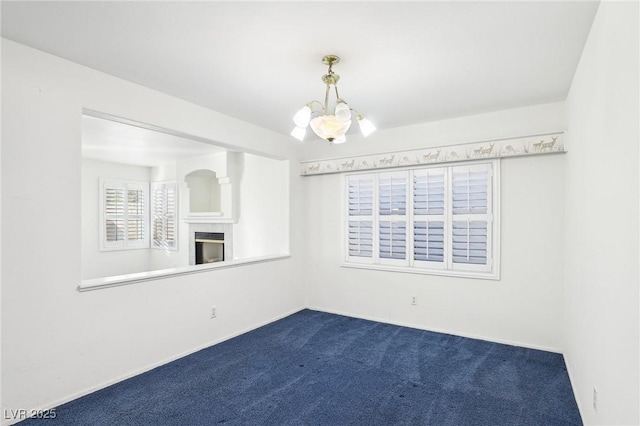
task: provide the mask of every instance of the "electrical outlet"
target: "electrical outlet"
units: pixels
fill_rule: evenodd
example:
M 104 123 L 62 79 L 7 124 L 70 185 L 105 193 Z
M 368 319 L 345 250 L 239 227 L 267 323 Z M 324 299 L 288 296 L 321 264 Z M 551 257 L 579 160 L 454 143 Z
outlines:
M 212 318 L 212 319 L 217 317 L 216 306 L 213 306 L 211 309 L 211 314 L 210 318 Z
M 597 411 L 598 397 L 598 391 L 596 387 L 594 385 L 593 390 L 593 407 L 595 411 Z
M 411 306 L 412 305 L 414 306 L 417 305 L 417 298 L 416 296 L 412 296 Z

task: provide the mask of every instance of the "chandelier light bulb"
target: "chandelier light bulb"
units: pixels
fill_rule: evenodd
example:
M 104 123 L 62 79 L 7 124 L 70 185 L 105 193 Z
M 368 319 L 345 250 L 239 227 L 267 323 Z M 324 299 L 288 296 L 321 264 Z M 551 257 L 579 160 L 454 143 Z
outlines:
M 343 134 L 342 136 L 336 138 L 331 142 L 334 144 L 340 144 L 346 142 L 346 138 Z
M 307 106 L 305 106 L 299 110 L 294 116 L 293 120 L 297 127 L 302 127 L 302 128 L 306 127 L 309 123 L 311 115 L 311 109 Z

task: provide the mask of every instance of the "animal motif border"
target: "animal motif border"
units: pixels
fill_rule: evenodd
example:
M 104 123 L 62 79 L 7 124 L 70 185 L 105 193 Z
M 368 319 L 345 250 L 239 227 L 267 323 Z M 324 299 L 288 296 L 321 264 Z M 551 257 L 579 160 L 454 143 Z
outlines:
M 365 170 L 419 165 L 435 163 L 466 161 L 488 158 L 500 158 L 516 156 L 548 154 L 553 153 L 564 153 L 563 132 L 531 136 L 456 145 L 369 155 L 334 159 L 304 161 L 300 163 L 300 174 L 304 176 Z

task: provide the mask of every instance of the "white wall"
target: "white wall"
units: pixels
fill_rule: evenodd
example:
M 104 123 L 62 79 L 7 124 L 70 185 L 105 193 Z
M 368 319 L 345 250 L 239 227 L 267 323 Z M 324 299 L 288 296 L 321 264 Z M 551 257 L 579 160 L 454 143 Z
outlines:
M 288 161 L 280 161 L 244 153 L 242 172 L 239 184 L 239 210 L 238 221 L 234 228 L 233 238 L 234 258 L 243 258 L 284 253 L 288 252 L 289 231 L 287 224 L 289 220 L 289 197 L 287 189 L 289 179 L 288 172 L 290 166 Z M 297 162 L 293 167 L 297 169 Z
M 81 279 L 81 118 L 82 107 L 198 136 L 206 139 L 292 161 L 292 168 L 297 162 L 296 145 L 288 138 L 180 100 L 3 39 L 2 52 L 2 307 L 2 410 L 50 407 L 90 390 L 302 308 L 301 265 L 299 257 L 113 288 L 80 293 L 76 289 Z M 300 198 L 301 180 L 295 169 L 290 171 L 291 199 Z M 293 201 L 290 227 L 301 229 L 301 204 Z M 301 239 L 292 233 L 292 252 L 301 251 Z M 217 304 L 218 319 L 209 319 L 210 307 Z M 25 254 L 31 251 L 40 261 L 36 264 Z M 33 246 L 33 240 L 52 242 Z
M 585 424 L 618 425 L 636 425 L 640 423 L 639 366 L 639 216 L 639 65 L 638 2 L 601 2 L 567 100 L 567 113 L 569 153 L 566 164 L 566 246 L 565 250 L 566 270 L 564 350 L 574 389 Z M 598 410 L 592 407 L 593 386 L 598 388 Z
M 82 264 L 82 280 L 87 279 L 142 272 L 150 270 L 150 249 L 100 251 L 100 201 L 101 194 L 100 179 L 119 179 L 145 182 L 149 181 L 150 171 L 149 167 L 135 166 L 99 161 L 83 158 L 82 163 Z
M 319 309 L 490 340 L 559 351 L 562 347 L 562 302 L 564 193 L 563 168 L 567 154 L 556 154 L 547 156 L 510 158 L 501 161 L 501 241 L 501 281 L 446 277 L 354 269 L 341 267 L 343 256 L 343 175 L 310 176 L 305 178 L 305 200 L 308 205 L 306 239 L 308 256 L 305 270 L 307 305 Z M 356 137 L 344 145 L 310 144 L 304 158 L 333 158 L 358 153 L 383 152 L 536 134 L 562 130 L 564 122 L 563 103 L 554 103 L 376 132 L 365 141 Z M 412 295 L 417 297 L 418 306 L 410 306 Z

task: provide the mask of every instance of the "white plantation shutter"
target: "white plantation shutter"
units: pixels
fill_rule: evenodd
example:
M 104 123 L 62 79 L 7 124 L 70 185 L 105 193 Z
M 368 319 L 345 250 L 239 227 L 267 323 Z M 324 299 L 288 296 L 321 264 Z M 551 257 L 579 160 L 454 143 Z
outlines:
M 487 262 L 487 221 L 468 221 L 453 221 L 452 240 L 452 262 L 466 264 L 480 264 L 485 265 Z
M 104 250 L 117 249 L 144 248 L 148 247 L 147 229 L 148 183 L 113 180 L 101 180 L 102 195 L 100 206 L 102 219 L 100 249 Z
M 452 168 L 452 202 L 453 214 L 457 215 L 466 214 L 487 214 L 489 186 L 488 177 L 491 171 L 481 166 L 471 167 L 467 166 L 465 167 L 456 167 Z
M 452 190 L 451 215 L 452 226 L 451 235 L 451 245 L 452 249 L 451 264 L 452 269 L 486 271 L 491 269 L 491 261 L 490 244 L 492 220 L 492 187 L 491 182 L 492 168 L 490 163 L 455 167 L 451 168 Z
M 354 256 L 358 257 L 371 258 L 373 254 L 373 221 L 369 220 L 354 220 L 349 222 L 349 243 L 348 252 L 349 256 Z
M 171 248 L 177 249 L 177 186 L 174 181 L 172 184 L 167 186 L 166 193 L 167 196 L 166 201 L 166 214 L 165 219 L 166 223 L 165 232 L 165 238 Z
M 413 202 L 414 216 L 443 216 L 445 207 L 445 168 L 438 168 L 436 169 L 413 170 Z
M 378 174 L 378 203 L 379 225 L 378 229 L 379 235 L 379 258 L 381 264 L 407 265 L 407 240 L 407 204 L 407 188 L 408 176 L 407 172 L 389 172 Z
M 374 175 L 370 174 L 351 176 L 347 179 L 348 230 L 348 236 L 347 259 L 353 262 L 370 262 L 373 256 L 374 248 L 374 230 L 373 226 L 374 222 Z
M 412 174 L 413 214 L 413 264 L 417 267 L 423 267 L 441 269 L 445 267 L 445 210 L 446 196 L 445 192 L 446 180 L 446 168 L 431 168 L 429 169 L 414 170 Z
M 106 187 L 104 190 L 104 214 L 105 218 L 103 227 L 106 241 L 111 243 L 125 240 L 125 224 L 124 220 L 125 216 L 125 205 L 124 201 L 125 197 L 125 191 L 124 187 Z
M 153 237 L 153 248 L 177 250 L 177 187 L 175 181 L 172 182 L 153 182 L 151 185 L 152 189 L 151 194 L 152 195 L 151 206 Z
M 151 185 L 151 211 L 152 217 L 151 221 L 152 233 L 152 247 L 160 247 L 160 243 L 164 237 L 164 215 L 165 195 L 164 187 L 160 184 L 154 182 Z
M 402 216 L 406 215 L 407 205 L 406 193 L 407 189 L 407 175 L 403 172 L 398 173 L 384 173 L 380 174 L 378 182 L 379 192 L 379 214 L 382 216 Z
M 414 260 L 417 265 L 421 262 L 437 263 L 435 265 L 430 263 L 429 267 L 434 267 L 443 268 L 445 259 L 444 234 L 444 222 L 436 220 L 428 221 L 422 221 L 416 220 L 414 223 Z
M 497 226 L 494 222 L 497 200 L 493 197 L 497 187 L 497 161 L 486 161 L 467 165 L 425 167 L 418 169 L 347 176 L 346 183 L 348 211 L 347 224 L 347 262 L 364 263 L 380 265 L 379 269 L 409 268 L 418 269 L 425 273 L 493 278 L 498 278 L 496 262 Z
M 127 190 L 127 240 L 130 242 L 137 242 L 144 241 L 146 224 L 146 190 L 132 188 Z
M 374 192 L 374 175 L 359 175 L 357 176 L 351 176 L 348 180 L 348 200 L 349 216 L 373 216 Z
M 387 221 L 381 220 L 379 228 L 379 237 L 380 251 L 379 255 L 381 259 L 391 259 L 402 260 L 406 259 L 406 223 L 403 221 Z

